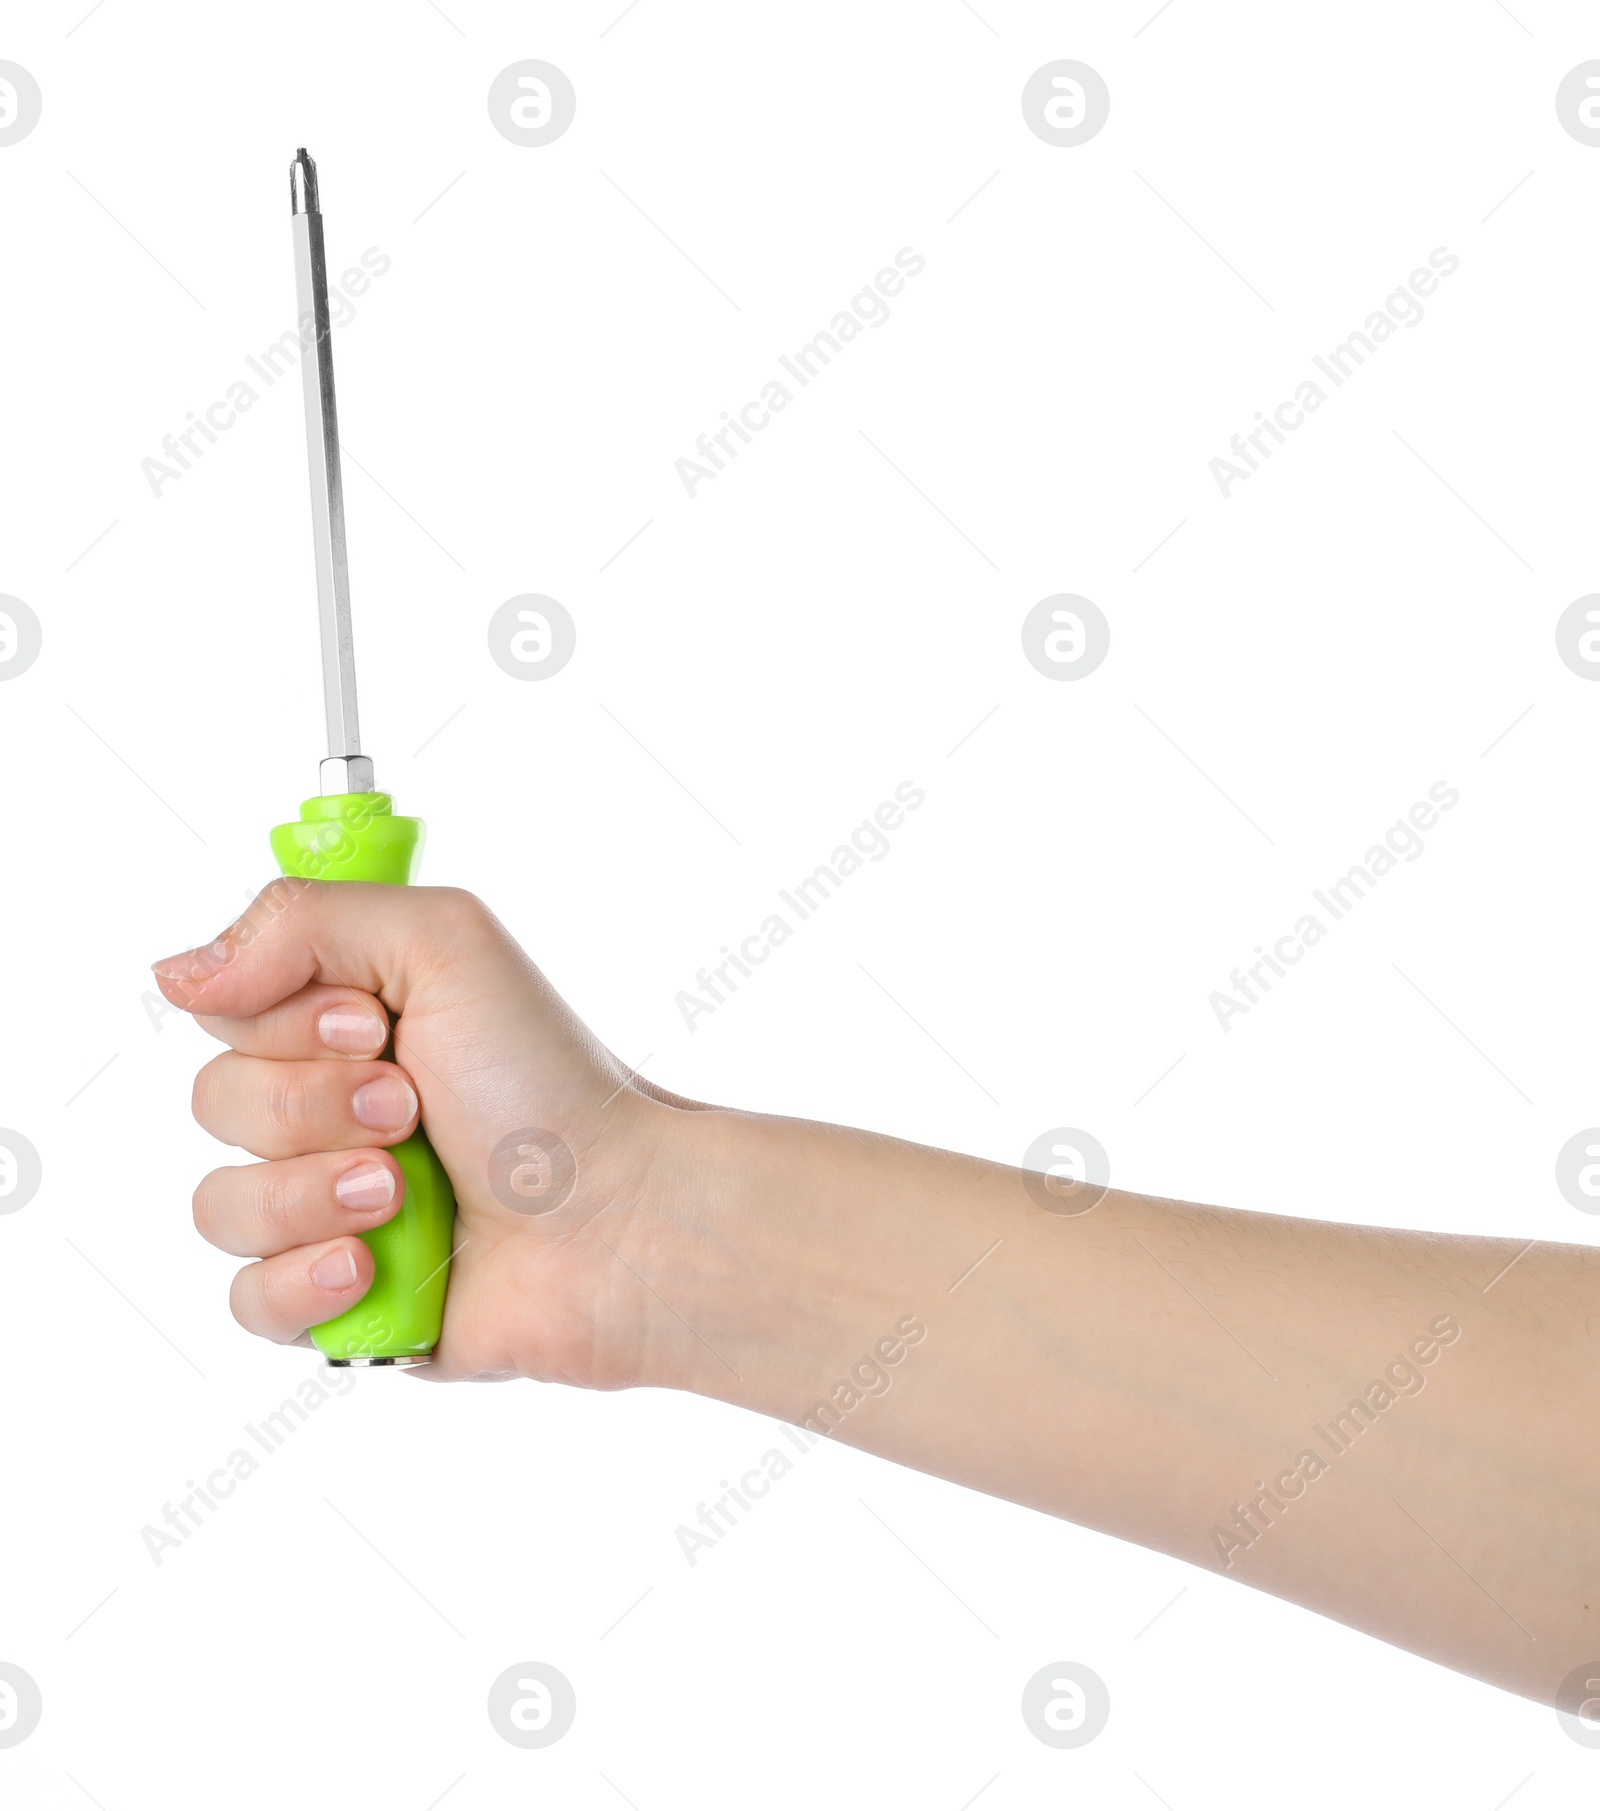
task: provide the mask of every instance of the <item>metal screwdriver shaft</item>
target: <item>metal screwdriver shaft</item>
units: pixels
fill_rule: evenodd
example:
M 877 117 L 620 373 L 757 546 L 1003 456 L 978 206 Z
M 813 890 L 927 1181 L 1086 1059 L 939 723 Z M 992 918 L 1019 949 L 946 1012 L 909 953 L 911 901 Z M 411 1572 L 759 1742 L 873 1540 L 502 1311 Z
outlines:
M 374 791 L 373 763 L 360 750 L 340 452 L 332 356 L 326 260 L 315 163 L 302 146 L 291 165 L 292 226 L 301 335 L 305 351 L 302 360 L 315 559 L 329 755 L 320 765 L 320 791 L 326 796 Z

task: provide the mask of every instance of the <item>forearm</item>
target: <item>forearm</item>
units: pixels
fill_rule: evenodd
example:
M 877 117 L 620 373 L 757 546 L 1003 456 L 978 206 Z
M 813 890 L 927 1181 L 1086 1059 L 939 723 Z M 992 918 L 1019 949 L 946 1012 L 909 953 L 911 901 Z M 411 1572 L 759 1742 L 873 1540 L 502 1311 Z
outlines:
M 361 1301 L 376 1273 L 366 1234 L 404 1210 L 394 1151 L 421 1117 L 456 1186 L 458 1233 L 433 1378 L 527 1376 L 606 1388 L 639 1382 L 696 1390 L 794 1421 L 906 1464 L 1171 1552 L 1530 1695 L 1547 1697 L 1580 1666 L 1600 1678 L 1600 1439 L 1587 1406 L 1600 1312 L 1600 1252 L 1495 1240 L 1445 1239 L 1214 1210 L 1108 1192 L 1098 1201 L 1048 1194 L 1042 1177 L 858 1132 L 709 1109 L 634 1084 L 477 900 L 447 891 L 319 884 L 254 908 L 244 931 L 156 966 L 164 990 L 227 1046 L 196 1082 L 196 1116 L 220 1138 L 264 1160 L 214 1171 L 196 1191 L 196 1223 L 220 1248 L 253 1260 L 233 1278 L 232 1311 L 251 1330 L 290 1343 Z M 379 1057 L 397 1013 L 396 1063 Z
M 1436 1237 L 1217 1210 L 1111 1192 L 1086 1214 L 1045 1212 L 1015 1170 L 843 1129 L 727 1113 L 677 1115 L 673 1187 L 695 1202 L 680 1239 L 662 1238 L 642 1260 L 696 1336 L 669 1341 L 655 1378 L 794 1421 L 897 1461 L 1170 1552 L 1531 1696 L 1548 1697 L 1573 1668 L 1600 1656 L 1600 1435 L 1586 1411 L 1591 1315 L 1600 1317 L 1600 1267 L 1584 1248 Z

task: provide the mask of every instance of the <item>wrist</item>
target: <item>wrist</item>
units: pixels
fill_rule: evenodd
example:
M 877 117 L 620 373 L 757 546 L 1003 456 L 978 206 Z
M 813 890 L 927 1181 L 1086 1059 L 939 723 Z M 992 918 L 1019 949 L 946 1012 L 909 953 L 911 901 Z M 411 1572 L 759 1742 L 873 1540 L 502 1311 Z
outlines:
M 792 1421 L 805 1422 L 845 1384 L 844 1400 L 856 1395 L 845 1437 L 856 1439 L 884 1412 L 871 1398 L 887 1392 L 886 1367 L 898 1366 L 942 1308 L 950 1285 L 994 1233 L 975 1243 L 973 1196 L 979 1173 L 993 1167 L 843 1128 L 719 1109 L 663 1109 L 650 1178 L 649 1229 L 636 1264 L 680 1321 L 646 1358 L 641 1382 L 703 1394 Z M 820 1416 L 817 1431 L 839 1431 Z
M 817 1335 L 818 1260 L 829 1242 L 813 1206 L 805 1125 L 717 1108 L 686 1109 L 649 1102 L 647 1120 L 651 1154 L 629 1223 L 626 1260 L 669 1313 L 648 1315 L 638 1380 L 652 1386 L 684 1390 L 775 1413 L 774 1388 L 792 1371 L 805 1369 Z

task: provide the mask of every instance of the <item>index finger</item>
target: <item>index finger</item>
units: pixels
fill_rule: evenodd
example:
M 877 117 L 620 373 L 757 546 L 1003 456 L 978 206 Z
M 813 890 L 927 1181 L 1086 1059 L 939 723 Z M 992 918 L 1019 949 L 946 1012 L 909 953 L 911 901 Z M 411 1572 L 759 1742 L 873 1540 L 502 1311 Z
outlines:
M 313 983 L 257 1015 L 246 1017 L 197 1013 L 194 1018 L 201 1029 L 241 1054 L 278 1059 L 305 1059 L 321 1057 L 372 1058 L 382 1053 L 390 1038 L 390 1019 L 381 1004 L 372 995 L 352 988 Z

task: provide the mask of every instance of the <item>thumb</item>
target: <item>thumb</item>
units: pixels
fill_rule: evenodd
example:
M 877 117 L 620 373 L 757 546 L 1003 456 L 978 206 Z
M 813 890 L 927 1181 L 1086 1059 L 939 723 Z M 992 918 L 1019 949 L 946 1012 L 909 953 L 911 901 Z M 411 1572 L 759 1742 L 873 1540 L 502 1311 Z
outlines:
M 210 943 L 159 961 L 152 968 L 163 996 L 183 1011 L 214 1016 L 251 1018 L 315 981 L 359 988 L 376 995 L 392 1013 L 400 1014 L 436 966 L 439 952 L 460 948 L 457 938 L 469 916 L 480 922 L 488 916 L 473 897 L 458 890 L 283 878 L 264 888 L 241 918 Z

